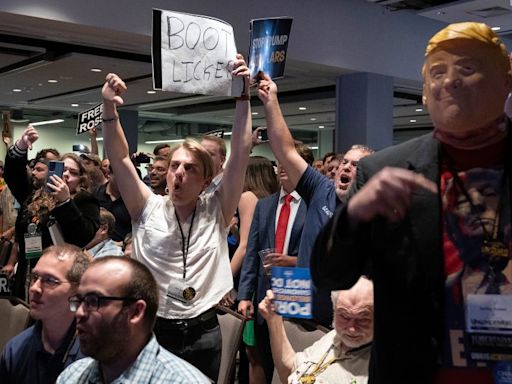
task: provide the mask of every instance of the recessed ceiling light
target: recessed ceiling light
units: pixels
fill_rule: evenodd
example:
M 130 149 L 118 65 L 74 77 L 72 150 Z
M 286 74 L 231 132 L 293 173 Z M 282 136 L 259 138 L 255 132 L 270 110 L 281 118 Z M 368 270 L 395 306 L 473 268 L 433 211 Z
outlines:
M 501 27 L 499 26 L 494 26 L 496 27 L 492 27 L 490 28 L 494 31 L 500 31 L 501 29 Z
M 311 120 L 309 121 L 315 121 L 318 119 L 313 117 L 309 119 Z
M 13 91 L 11 92 L 17 92 L 15 93 L 22 92 L 22 89 L 18 89 L 16 88 L 11 90 Z
M 173 143 L 182 142 L 186 139 L 172 139 L 170 140 L 155 140 L 145 141 L 145 144 L 152 144 L 169 143 Z
M 304 107 L 302 106 L 297 108 L 302 111 L 307 110 L 307 107 Z
M 416 123 L 418 121 L 415 119 L 410 119 L 411 124 L 412 123 Z
M 33 126 L 38 126 L 43 125 L 54 124 L 64 122 L 64 120 L 62 119 L 56 119 L 52 120 L 48 120 L 46 121 L 34 122 L 30 124 Z
M 260 113 L 256 112 L 252 112 L 252 115 L 257 115 Z
M 75 103 L 73 103 L 72 102 L 71 107 L 79 107 L 79 104 Z
M 53 79 L 49 79 L 48 82 L 49 83 L 58 83 L 58 80 Z
M 99 72 L 97 73 L 102 72 L 102 69 L 96 68 L 95 68 L 91 68 L 90 71 L 93 72 Z
M 321 129 L 325 128 L 325 126 L 323 125 L 319 125 L 318 128 Z
M 149 90 L 145 93 L 150 94 L 156 94 L 156 91 L 154 90 Z
M 416 108 L 415 111 L 417 112 L 421 112 L 424 110 L 421 108 Z

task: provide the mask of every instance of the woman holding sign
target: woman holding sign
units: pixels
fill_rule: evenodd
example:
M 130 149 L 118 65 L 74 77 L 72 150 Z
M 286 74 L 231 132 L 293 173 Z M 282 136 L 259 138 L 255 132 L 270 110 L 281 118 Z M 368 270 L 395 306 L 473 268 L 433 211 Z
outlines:
M 198 143 L 189 139 L 171 150 L 167 184 L 168 196 L 156 196 L 138 177 L 129 156 L 128 147 L 117 113 L 117 106 L 124 104 L 121 96 L 127 89 L 125 84 L 116 74 L 108 74 L 102 91 L 103 101 L 104 143 L 114 172 L 118 178 L 119 189 L 133 222 L 133 256 L 150 268 L 158 283 L 160 298 L 155 333 L 160 344 L 197 367 L 213 380 L 217 381 L 221 354 L 221 335 L 214 307 L 233 286 L 228 254 L 227 237 L 229 226 L 242 192 L 243 182 L 251 145 L 251 118 L 249 98 L 245 96 L 237 98 L 231 145 L 231 156 L 225 168 L 222 183 L 215 192 L 202 194 L 212 179 L 213 169 L 211 155 Z M 243 77 L 247 93 L 249 71 L 241 55 L 237 55 L 232 73 L 233 77 Z

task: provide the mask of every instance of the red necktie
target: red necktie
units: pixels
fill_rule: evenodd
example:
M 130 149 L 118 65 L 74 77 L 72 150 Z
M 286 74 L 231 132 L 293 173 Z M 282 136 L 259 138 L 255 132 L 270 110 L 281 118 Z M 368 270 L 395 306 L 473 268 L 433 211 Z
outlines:
M 287 229 L 290 213 L 290 203 L 293 197 L 289 194 L 284 197 L 284 202 L 281 208 L 278 220 L 276 232 L 275 237 L 275 244 L 276 252 L 281 253 L 283 252 L 286 235 Z

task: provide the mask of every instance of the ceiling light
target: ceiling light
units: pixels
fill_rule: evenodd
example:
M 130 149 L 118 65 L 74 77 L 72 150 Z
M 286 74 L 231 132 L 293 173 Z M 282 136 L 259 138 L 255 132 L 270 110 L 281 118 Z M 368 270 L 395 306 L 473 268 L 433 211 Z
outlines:
M 49 83 L 58 83 L 58 80 L 53 79 L 49 79 L 48 82 Z
M 421 112 L 424 110 L 421 108 L 416 108 L 415 111 L 417 112 Z
M 150 94 L 156 94 L 156 91 L 154 90 L 149 90 L 145 93 Z
M 71 107 L 79 107 L 79 104 L 75 103 L 73 103 L 72 102 Z
M 318 146 L 310 146 L 309 148 L 312 150 L 317 150 L 318 148 Z
M 314 118 L 310 118 L 310 121 L 316 121 L 317 119 L 313 117 Z
M 304 107 L 302 106 L 297 108 L 302 111 L 308 110 L 307 109 L 307 107 Z
M 257 115 L 260 113 L 256 112 L 252 112 L 252 115 Z
M 53 120 L 41 121 L 39 122 L 31 123 L 32 126 L 38 126 L 43 125 L 54 124 L 64 122 L 64 120 L 62 119 L 55 119 Z
M 152 144 L 169 143 L 175 143 L 182 142 L 186 139 L 176 139 L 174 140 L 161 140 L 145 141 L 145 144 Z
M 494 26 L 496 27 L 492 27 L 490 28 L 494 31 L 500 31 L 501 29 L 501 27 L 499 26 Z
M 101 143 L 104 139 L 101 137 L 97 138 L 96 137 L 96 141 L 100 142 L 101 140 Z
M 325 128 L 325 126 L 323 125 L 319 125 L 318 128 L 321 129 Z
M 226 136 L 231 136 L 232 134 L 232 132 L 224 132 L 223 135 Z
M 102 69 L 96 68 L 91 68 L 90 71 L 93 72 L 98 72 L 96 73 L 102 72 Z
M 23 91 L 20 89 L 14 88 L 16 89 L 12 89 L 12 92 L 15 92 L 18 93 Z
M 416 123 L 418 121 L 415 119 L 410 119 L 411 124 L 412 123 Z

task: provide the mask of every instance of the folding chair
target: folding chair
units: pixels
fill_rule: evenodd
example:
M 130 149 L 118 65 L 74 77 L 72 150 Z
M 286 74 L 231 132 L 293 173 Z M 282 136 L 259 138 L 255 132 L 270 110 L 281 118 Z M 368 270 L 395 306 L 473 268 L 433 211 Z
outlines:
M 0 351 L 3 351 L 5 345 L 8 341 L 26 328 L 29 322 L 29 305 L 19 298 L 11 296 L 0 296 Z
M 236 356 L 241 342 L 245 321 L 245 317 L 230 309 L 222 306 L 217 306 L 217 313 L 222 335 L 222 350 L 220 370 L 217 384 L 229 384 L 235 370 Z
M 322 337 L 330 330 L 320 325 L 316 325 L 314 330 L 309 330 L 305 328 L 297 322 L 286 319 L 284 321 L 284 326 L 286 333 L 291 345 L 296 352 L 300 352 L 310 346 Z M 281 382 L 278 374 L 276 369 L 274 369 L 272 384 L 280 384 Z

